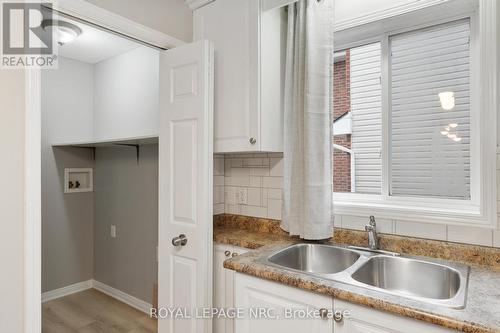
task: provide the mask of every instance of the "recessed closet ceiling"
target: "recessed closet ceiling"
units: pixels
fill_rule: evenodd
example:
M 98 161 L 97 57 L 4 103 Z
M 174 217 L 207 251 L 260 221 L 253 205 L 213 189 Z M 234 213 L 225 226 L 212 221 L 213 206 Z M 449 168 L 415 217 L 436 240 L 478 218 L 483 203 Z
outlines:
M 96 28 L 62 16 L 54 15 L 54 19 L 66 21 L 76 25 L 82 29 L 81 35 L 73 41 L 64 45 L 59 47 L 59 55 L 65 57 L 73 59 L 87 63 L 94 64 L 112 57 L 127 52 L 142 45 L 132 41 L 123 37 Z

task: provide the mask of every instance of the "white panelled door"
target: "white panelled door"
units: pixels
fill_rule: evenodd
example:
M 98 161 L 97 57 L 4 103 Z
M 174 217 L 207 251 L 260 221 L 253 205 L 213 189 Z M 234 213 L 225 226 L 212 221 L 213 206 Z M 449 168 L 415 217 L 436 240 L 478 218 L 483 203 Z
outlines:
M 166 51 L 160 55 L 160 109 L 159 152 L 159 308 L 181 308 L 191 315 L 192 319 L 159 319 L 159 333 L 210 333 L 212 324 L 210 320 L 195 319 L 195 309 L 212 306 L 212 227 L 213 127 L 213 47 L 208 41 L 204 40 L 191 44 Z

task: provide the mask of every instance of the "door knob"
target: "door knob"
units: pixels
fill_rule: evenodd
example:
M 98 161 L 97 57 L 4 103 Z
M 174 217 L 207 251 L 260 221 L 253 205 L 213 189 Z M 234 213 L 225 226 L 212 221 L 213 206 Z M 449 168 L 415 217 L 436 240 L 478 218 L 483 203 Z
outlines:
M 226 250 L 224 253 L 226 257 L 229 257 L 231 253 L 230 251 Z
M 334 321 L 338 323 L 341 322 L 342 322 L 343 318 L 343 313 L 339 311 L 336 311 L 333 316 Z
M 250 144 L 254 145 L 256 143 L 256 139 L 252 137 L 252 138 L 249 139 Z
M 319 314 L 322 319 L 327 319 L 328 317 L 328 310 L 324 308 L 320 308 L 322 309 L 319 309 Z
M 184 246 L 186 245 L 188 240 L 185 234 L 181 234 L 178 236 L 173 238 L 172 241 L 172 245 L 175 246 Z
M 238 253 L 233 252 L 232 255 L 233 258 L 239 255 L 238 254 Z

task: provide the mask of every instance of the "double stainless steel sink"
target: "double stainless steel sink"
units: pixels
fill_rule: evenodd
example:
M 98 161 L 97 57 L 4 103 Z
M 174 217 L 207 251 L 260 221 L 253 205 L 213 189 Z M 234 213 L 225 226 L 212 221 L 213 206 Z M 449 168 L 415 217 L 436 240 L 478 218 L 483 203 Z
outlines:
M 271 255 L 266 260 L 267 264 L 360 287 L 450 308 L 465 308 L 469 271 L 468 266 L 445 262 L 438 260 L 425 259 L 395 254 L 374 252 L 367 249 L 365 250 L 313 243 L 314 244 L 298 244 L 290 246 Z

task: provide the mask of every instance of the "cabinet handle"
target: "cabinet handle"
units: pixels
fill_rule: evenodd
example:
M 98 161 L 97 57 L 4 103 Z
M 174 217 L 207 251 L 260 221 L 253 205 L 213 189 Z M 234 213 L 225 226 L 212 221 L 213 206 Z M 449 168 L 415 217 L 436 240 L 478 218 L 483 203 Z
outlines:
M 238 253 L 233 252 L 232 255 L 233 258 L 239 255 L 238 254 Z
M 226 250 L 224 253 L 226 257 L 229 257 L 231 253 L 230 251 Z
M 252 138 L 249 139 L 250 144 L 254 145 L 255 143 L 256 145 L 256 139 L 252 137 Z
M 336 311 L 333 316 L 334 321 L 338 323 L 342 322 L 343 318 L 343 316 L 342 312 L 338 311 Z
M 328 310 L 324 308 L 320 308 L 322 309 L 319 309 L 319 314 L 322 319 L 327 319 L 328 317 Z

